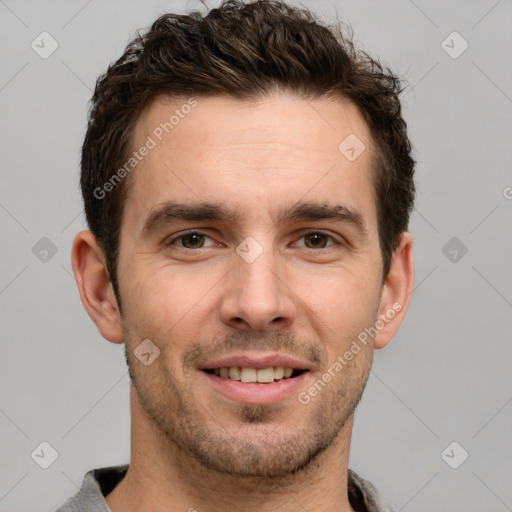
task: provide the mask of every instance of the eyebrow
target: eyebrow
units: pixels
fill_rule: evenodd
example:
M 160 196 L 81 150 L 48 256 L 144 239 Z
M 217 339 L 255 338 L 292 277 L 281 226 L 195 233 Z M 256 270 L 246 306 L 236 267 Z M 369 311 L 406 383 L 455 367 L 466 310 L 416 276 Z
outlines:
M 161 226 L 177 221 L 200 221 L 205 220 L 226 221 L 236 221 L 240 219 L 240 214 L 236 211 L 232 210 L 221 204 L 213 203 L 180 203 L 171 201 L 162 204 L 148 216 L 143 228 L 143 233 L 149 233 L 155 231 Z
M 298 203 L 291 207 L 287 208 L 283 208 L 275 214 L 274 221 L 276 225 L 293 222 L 308 221 L 331 220 L 352 225 L 357 231 L 361 237 L 366 238 L 368 235 L 368 230 L 362 215 L 359 211 L 344 204 L 331 205 L 324 203 L 304 202 L 306 203 Z
M 210 203 L 206 202 L 194 203 L 182 203 L 171 201 L 162 204 L 150 214 L 144 224 L 143 233 L 148 234 L 157 230 L 162 226 L 178 221 L 202 221 L 206 220 L 226 222 L 239 222 L 242 216 L 239 209 L 233 209 L 221 203 Z M 362 239 L 367 237 L 368 231 L 362 215 L 359 211 L 344 204 L 329 205 L 325 203 L 305 202 L 274 210 L 271 214 L 272 220 L 277 227 L 287 223 L 306 221 L 332 220 L 354 226 Z

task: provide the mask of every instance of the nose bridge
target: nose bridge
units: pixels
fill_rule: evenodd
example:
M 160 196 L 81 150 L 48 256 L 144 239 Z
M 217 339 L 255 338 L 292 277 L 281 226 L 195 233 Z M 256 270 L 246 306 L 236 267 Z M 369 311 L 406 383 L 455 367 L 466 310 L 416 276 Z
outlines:
M 282 265 L 271 246 L 265 247 L 251 237 L 247 237 L 237 248 L 233 260 L 234 269 L 230 272 L 229 283 L 224 294 L 221 312 L 223 321 L 239 328 L 248 328 L 259 331 L 263 331 L 278 327 L 283 327 L 294 319 L 295 308 L 292 293 L 286 285 Z

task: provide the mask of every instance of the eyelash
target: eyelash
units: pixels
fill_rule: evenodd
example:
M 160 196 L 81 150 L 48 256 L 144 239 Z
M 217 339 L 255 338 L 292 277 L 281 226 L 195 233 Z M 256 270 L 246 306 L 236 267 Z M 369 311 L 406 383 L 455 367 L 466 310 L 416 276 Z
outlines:
M 340 241 L 335 239 L 335 237 L 329 234 L 322 231 L 311 231 L 303 234 L 299 239 L 302 239 L 309 235 L 321 235 L 327 237 L 333 243 L 325 247 L 321 247 L 317 249 L 313 248 L 305 247 L 301 248 L 317 252 L 321 249 L 326 250 L 331 248 L 337 245 L 344 245 L 344 243 Z M 203 236 L 207 238 L 213 239 L 204 233 L 198 231 L 192 230 L 187 232 L 173 238 L 167 242 L 165 242 L 165 246 L 173 246 L 177 241 L 181 240 L 186 237 L 192 235 L 196 235 Z M 181 250 L 197 252 L 201 249 L 206 249 L 209 247 L 202 247 L 195 249 L 191 249 L 186 247 L 178 246 Z

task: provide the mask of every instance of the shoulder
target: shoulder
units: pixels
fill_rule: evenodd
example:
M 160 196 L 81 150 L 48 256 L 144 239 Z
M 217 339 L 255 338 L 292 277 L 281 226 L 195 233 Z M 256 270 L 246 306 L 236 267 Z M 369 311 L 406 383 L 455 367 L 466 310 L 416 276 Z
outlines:
M 354 471 L 349 469 L 348 476 L 348 493 L 349 501 L 353 509 L 357 512 L 396 512 L 396 509 L 382 499 L 374 485 L 360 476 Z
M 94 469 L 87 472 L 84 477 L 80 490 L 60 507 L 55 512 L 111 512 L 104 498 L 107 494 L 111 492 L 114 488 L 124 477 L 128 469 L 128 465 L 123 465 Z

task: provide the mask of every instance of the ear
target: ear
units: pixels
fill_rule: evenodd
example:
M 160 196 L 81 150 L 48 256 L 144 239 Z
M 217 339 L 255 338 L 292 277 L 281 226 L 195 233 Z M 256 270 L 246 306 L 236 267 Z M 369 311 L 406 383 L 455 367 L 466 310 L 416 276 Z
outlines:
M 75 237 L 72 250 L 72 266 L 82 303 L 91 318 L 104 338 L 114 343 L 124 343 L 124 338 L 122 330 L 121 318 L 117 302 L 106 266 L 105 256 L 94 235 L 89 231 L 81 231 Z
M 385 280 L 382 291 L 379 309 L 379 315 L 376 324 L 379 328 L 374 340 L 374 348 L 379 349 L 385 347 L 391 340 L 400 326 L 404 318 L 410 302 L 414 283 L 414 273 L 413 244 L 411 233 L 405 232 L 402 233 L 399 245 L 395 251 L 393 257 L 389 272 Z

